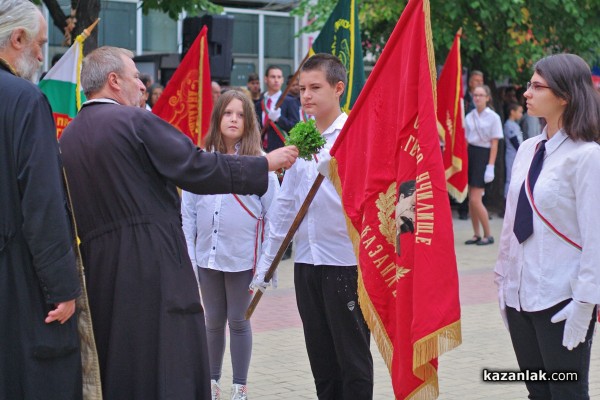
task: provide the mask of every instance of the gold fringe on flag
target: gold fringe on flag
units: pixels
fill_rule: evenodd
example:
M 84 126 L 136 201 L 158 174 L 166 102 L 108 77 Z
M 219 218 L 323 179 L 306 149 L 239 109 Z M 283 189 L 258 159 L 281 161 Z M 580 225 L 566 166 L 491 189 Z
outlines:
M 466 199 L 468 192 L 468 186 L 465 186 L 464 190 L 461 191 L 449 183 L 447 183 L 447 190 L 450 195 L 458 202 L 461 203 Z
M 406 399 L 417 400 L 429 400 L 439 397 L 439 390 L 437 370 L 429 361 L 457 347 L 462 343 L 461 321 L 459 320 L 422 338 L 413 345 L 413 373 L 425 382 L 408 395 Z M 363 315 L 369 327 L 384 361 L 390 373 L 392 372 L 393 345 L 375 308 L 371 301 L 363 281 L 360 265 L 358 265 L 358 298 Z M 360 236 L 352 224 L 342 207 L 346 221 L 348 233 L 353 245 L 358 264 Z M 330 173 L 329 177 L 338 194 L 342 199 L 342 189 L 338 173 L 337 160 L 332 157 L 330 164 Z
M 352 224 L 345 211 L 344 207 L 342 207 L 346 221 L 347 229 L 356 256 L 358 269 L 358 300 L 364 317 L 385 363 L 391 375 L 393 351 L 393 345 L 375 308 L 371 301 L 363 281 L 359 260 L 359 250 L 360 236 Z M 329 178 L 336 190 L 341 199 L 342 197 L 342 191 L 341 184 L 338 173 L 337 160 L 332 157 L 330 164 L 330 174 Z

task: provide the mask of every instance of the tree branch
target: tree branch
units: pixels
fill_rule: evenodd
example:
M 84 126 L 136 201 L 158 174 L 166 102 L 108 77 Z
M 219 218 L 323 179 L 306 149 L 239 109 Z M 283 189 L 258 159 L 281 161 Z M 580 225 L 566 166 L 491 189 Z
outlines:
M 64 33 L 65 28 L 67 25 L 67 16 L 62 10 L 57 0 L 42 0 L 48 9 L 53 21 L 53 23 L 60 31 Z

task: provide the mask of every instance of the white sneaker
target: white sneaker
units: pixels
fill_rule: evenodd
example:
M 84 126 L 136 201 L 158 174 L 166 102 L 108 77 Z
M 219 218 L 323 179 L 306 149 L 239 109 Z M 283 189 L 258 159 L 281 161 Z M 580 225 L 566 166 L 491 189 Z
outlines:
M 238 384 L 234 384 L 232 385 L 231 396 L 231 400 L 246 400 L 248 399 L 247 394 L 247 386 L 245 385 Z
M 211 400 L 221 400 L 221 388 L 218 381 L 211 379 Z

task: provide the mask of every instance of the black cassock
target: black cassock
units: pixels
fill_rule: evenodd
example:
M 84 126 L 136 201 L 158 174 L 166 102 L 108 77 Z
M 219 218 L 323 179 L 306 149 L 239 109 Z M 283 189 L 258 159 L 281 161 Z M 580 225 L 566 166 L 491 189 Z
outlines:
M 55 128 L 49 104 L 43 94 L 33 84 L 13 75 L 0 64 L 0 399 L 45 399 L 68 400 L 82 398 L 81 375 L 81 363 L 75 315 L 62 325 L 57 321 L 47 325 L 44 320 L 54 304 L 75 298 L 80 294 L 80 284 L 76 268 L 71 230 L 67 212 Z
M 263 157 L 240 157 L 202 152 L 186 137 L 161 119 L 144 109 L 103 102 L 93 102 L 85 105 L 64 131 L 59 143 L 72 197 L 87 280 L 91 312 L 99 358 L 104 395 L 107 400 L 121 399 L 134 400 L 170 399 L 179 400 L 210 398 L 210 382 L 204 318 L 197 283 L 187 251 L 186 241 L 181 227 L 180 202 L 176 187 L 198 194 L 238 193 L 263 195 L 267 188 L 267 160 Z

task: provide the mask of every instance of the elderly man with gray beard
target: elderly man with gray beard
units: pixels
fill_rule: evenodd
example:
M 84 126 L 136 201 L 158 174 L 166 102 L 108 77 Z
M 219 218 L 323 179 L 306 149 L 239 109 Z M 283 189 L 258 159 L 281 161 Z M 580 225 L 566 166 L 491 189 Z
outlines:
M 40 12 L 29 0 L 1 0 L 0 5 L 0 92 L 3 96 L 0 105 L 0 398 L 13 400 L 26 399 L 82 399 L 81 366 L 76 318 L 72 317 L 75 311 L 75 300 L 81 293 L 63 187 L 55 126 L 48 101 L 36 86 L 27 80 L 34 79 L 43 58 L 42 49 L 47 40 L 47 24 Z

